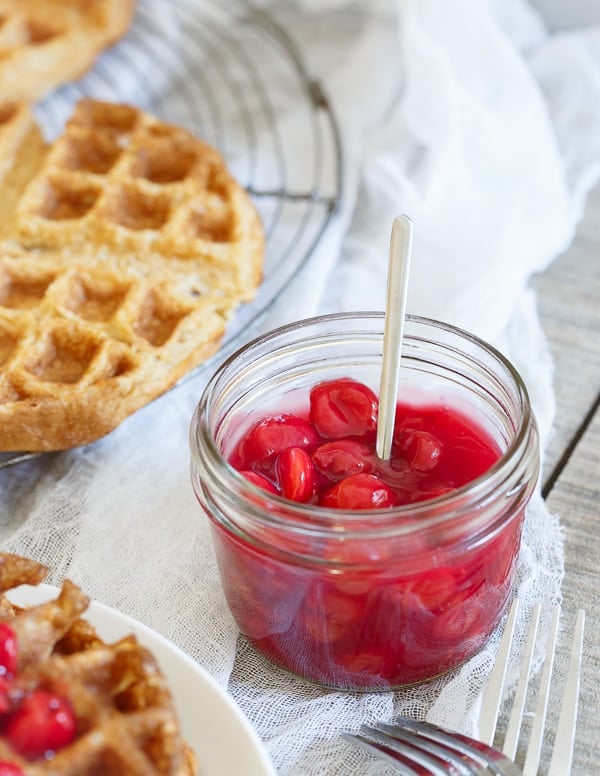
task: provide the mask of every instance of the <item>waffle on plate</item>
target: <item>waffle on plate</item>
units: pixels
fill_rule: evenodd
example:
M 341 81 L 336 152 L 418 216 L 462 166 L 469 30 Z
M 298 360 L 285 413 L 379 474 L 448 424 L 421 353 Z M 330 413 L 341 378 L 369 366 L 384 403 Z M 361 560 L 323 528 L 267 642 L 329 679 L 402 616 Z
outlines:
M 179 378 L 218 349 L 227 324 L 239 303 L 251 299 L 261 279 L 264 244 L 260 221 L 249 197 L 229 173 L 220 154 L 181 127 L 166 124 L 135 107 L 88 100 L 79 102 L 61 137 L 46 147 L 28 109 L 21 105 L 5 106 L 4 124 L 0 123 L 0 451 L 65 449 L 88 443 L 111 431 L 126 417 L 172 386 Z
M 124 35 L 132 19 L 134 0 L 0 0 L 0 100 L 32 102 L 54 87 L 79 77 L 88 70 L 100 52 Z
M 188 776 L 196 773 L 195 755 L 182 740 L 170 691 L 155 659 L 132 635 L 112 644 L 104 643 L 89 623 L 80 617 L 90 601 L 77 586 L 66 580 L 56 599 L 28 608 L 15 608 L 5 593 L 22 584 L 39 584 L 47 569 L 37 562 L 0 552 L 0 765 L 11 763 L 19 768 L 15 773 L 30 776 Z

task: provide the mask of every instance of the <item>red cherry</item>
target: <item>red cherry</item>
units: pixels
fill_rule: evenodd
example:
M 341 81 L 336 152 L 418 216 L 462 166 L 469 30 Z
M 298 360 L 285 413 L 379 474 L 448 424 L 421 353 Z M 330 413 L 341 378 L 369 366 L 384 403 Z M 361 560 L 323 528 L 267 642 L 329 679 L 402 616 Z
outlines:
M 5 761 L 0 761 L 0 776 L 24 776 L 24 773 L 20 767 L 16 764 Z
M 352 674 L 368 674 L 376 677 L 382 673 L 382 669 L 383 659 L 380 651 L 374 650 L 368 651 L 361 649 L 358 651 L 340 655 L 339 661 L 341 666 L 347 671 Z M 419 766 L 414 766 L 411 762 L 411 772 L 415 774 L 421 774 L 424 776 L 431 772 L 427 770 L 416 770 Z
M 310 455 L 303 448 L 293 447 L 281 452 L 278 457 L 276 468 L 278 480 L 283 496 L 288 499 L 298 502 L 306 502 L 313 496 L 315 489 L 315 469 Z
M 277 495 L 278 492 L 274 485 L 264 476 L 251 470 L 242 470 L 240 473 L 244 478 L 258 487 L 270 493 Z
M 433 435 L 425 431 L 419 430 L 413 430 L 399 435 L 394 444 L 394 450 L 395 454 L 400 455 L 406 459 L 412 468 L 416 471 L 422 472 L 429 471 L 437 465 L 441 452 L 441 445 L 438 439 Z
M 320 503 L 323 506 L 347 510 L 358 510 L 384 508 L 394 506 L 395 500 L 393 491 L 375 475 L 362 473 L 353 475 L 339 482 L 323 496 Z
M 431 622 L 432 638 L 437 643 L 454 645 L 463 641 L 482 640 L 480 617 L 480 613 L 477 607 L 464 602 L 456 606 L 450 606 L 447 610 L 437 613 Z
M 436 499 L 449 494 L 455 492 L 456 488 L 451 486 L 441 486 L 430 483 L 419 490 L 415 490 L 411 495 L 410 503 L 416 503 L 422 501 Z
M 322 444 L 313 452 L 312 459 L 317 469 L 332 480 L 339 480 L 354 474 L 372 472 L 374 468 L 372 453 L 368 445 L 355 440 L 340 439 Z
M 320 383 L 310 391 L 310 419 L 321 436 L 328 438 L 337 438 L 357 436 L 364 437 L 375 432 L 377 419 L 378 401 L 373 391 L 365 385 L 350 379 L 343 379 Z
M 11 706 L 11 702 L 9 697 L 10 683 L 8 679 L 4 676 L 0 676 L 0 714 L 3 714 L 10 710 Z
M 4 733 L 15 750 L 28 759 L 42 758 L 46 752 L 58 750 L 71 742 L 76 735 L 76 722 L 73 710 L 68 699 L 43 690 L 34 690 L 30 695 L 25 697 L 20 705 L 10 716 L 6 722 Z
M 16 673 L 18 661 L 18 644 L 16 635 L 12 628 L 7 623 L 0 623 L 0 676 L 11 676 Z
M 302 623 L 310 638 L 323 644 L 331 644 L 341 639 L 348 638 L 348 634 L 355 633 L 357 627 L 364 615 L 364 601 L 358 596 L 344 595 L 333 590 L 318 586 L 309 591 L 304 599 L 302 606 Z
M 290 447 L 311 448 L 317 445 L 319 441 L 316 431 L 308 422 L 297 416 L 289 414 L 283 414 L 278 416 L 265 418 L 254 425 L 246 436 L 242 439 L 232 460 L 234 467 L 240 469 L 246 469 L 259 460 L 280 452 Z

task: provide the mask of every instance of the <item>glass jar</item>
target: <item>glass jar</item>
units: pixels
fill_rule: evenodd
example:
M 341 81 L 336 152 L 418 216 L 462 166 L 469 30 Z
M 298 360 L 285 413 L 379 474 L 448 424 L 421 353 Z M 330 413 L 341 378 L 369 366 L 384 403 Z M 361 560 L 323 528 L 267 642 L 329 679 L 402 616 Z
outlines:
M 446 405 L 473 419 L 499 447 L 502 456 L 486 473 L 464 486 L 433 499 L 398 508 L 352 512 L 291 502 L 256 487 L 226 462 L 240 437 L 257 419 L 307 407 L 310 388 L 326 380 L 351 377 L 378 391 L 382 353 L 384 316 L 377 313 L 354 313 L 312 318 L 272 331 L 242 348 L 218 369 L 204 390 L 191 424 L 191 468 L 194 491 L 209 520 L 226 600 L 242 633 L 274 663 L 318 684 L 332 688 L 363 691 L 388 690 L 434 678 L 466 661 L 483 646 L 502 616 L 511 593 L 525 510 L 539 472 L 538 436 L 526 389 L 514 367 L 492 347 L 466 332 L 438 321 L 408 316 L 405 326 L 398 395 L 417 403 Z

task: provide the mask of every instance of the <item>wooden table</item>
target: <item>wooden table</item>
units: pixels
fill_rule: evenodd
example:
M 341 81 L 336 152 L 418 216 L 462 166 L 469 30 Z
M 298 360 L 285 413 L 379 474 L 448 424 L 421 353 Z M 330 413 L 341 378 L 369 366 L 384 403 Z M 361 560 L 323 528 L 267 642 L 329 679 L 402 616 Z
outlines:
M 564 527 L 566 560 L 563 617 L 566 630 L 571 631 L 577 608 L 584 607 L 587 613 L 578 731 L 572 776 L 593 776 L 600 771 L 600 432 L 600 187 L 590 195 L 584 218 L 578 228 L 575 241 L 565 254 L 557 259 L 547 271 L 535 278 L 542 324 L 549 339 L 555 363 L 555 388 L 557 403 L 556 430 L 547 451 L 543 476 L 543 491 L 550 510 L 558 514 Z M 557 665 L 559 677 L 566 667 L 567 642 L 560 650 Z

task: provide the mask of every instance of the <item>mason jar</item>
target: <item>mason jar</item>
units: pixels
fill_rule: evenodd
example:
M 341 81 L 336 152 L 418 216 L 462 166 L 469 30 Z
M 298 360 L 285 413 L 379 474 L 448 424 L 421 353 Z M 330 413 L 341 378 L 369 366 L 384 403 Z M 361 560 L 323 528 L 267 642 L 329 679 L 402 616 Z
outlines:
M 447 672 L 475 655 L 496 627 L 511 596 L 525 510 L 539 473 L 538 433 L 526 389 L 514 366 L 495 349 L 471 334 L 439 321 L 409 316 L 405 322 L 398 395 L 416 406 L 442 406 L 472 420 L 500 450 L 496 462 L 473 481 L 421 502 L 384 509 L 349 511 L 290 501 L 257 487 L 228 463 L 238 441 L 257 420 L 283 412 L 306 413 L 310 389 L 324 381 L 352 378 L 378 391 L 382 358 L 384 315 L 379 313 L 353 313 L 315 317 L 274 330 L 246 345 L 219 367 L 203 391 L 191 424 L 191 474 L 194 491 L 210 525 L 225 598 L 240 631 L 275 664 L 321 686 L 352 691 L 382 691 L 422 682 Z

